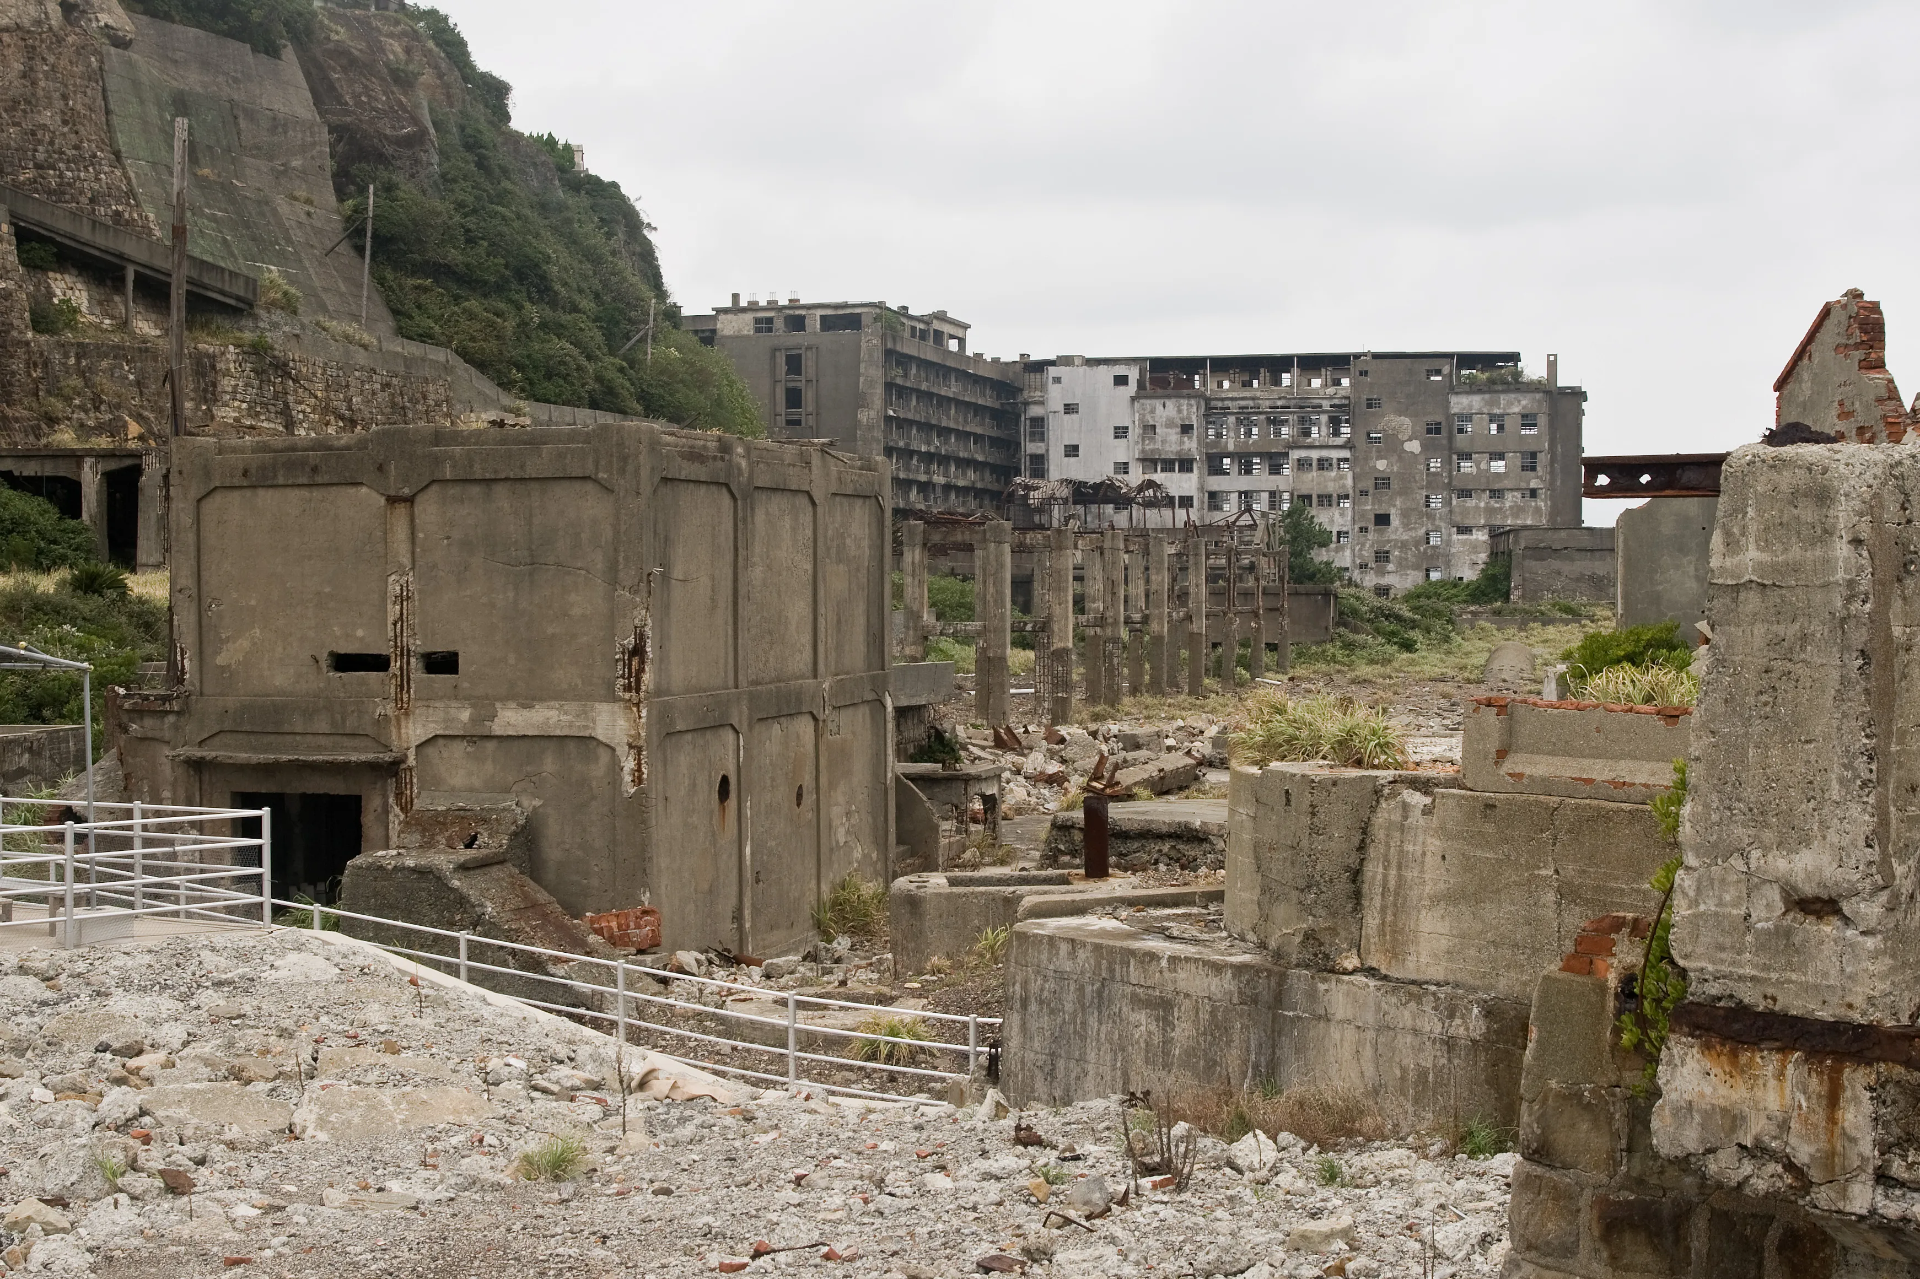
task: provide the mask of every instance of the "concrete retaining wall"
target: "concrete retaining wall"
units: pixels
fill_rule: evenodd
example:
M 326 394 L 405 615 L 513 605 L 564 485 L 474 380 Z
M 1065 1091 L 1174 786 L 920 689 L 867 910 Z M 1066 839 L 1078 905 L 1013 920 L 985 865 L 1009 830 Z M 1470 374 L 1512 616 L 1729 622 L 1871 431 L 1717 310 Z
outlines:
M 1687 758 L 1691 717 L 1689 708 L 1625 708 L 1586 702 L 1555 702 L 1522 698 L 1476 698 L 1466 709 L 1462 746 L 1462 780 L 1472 791 L 1543 794 L 1643 804 L 1672 785 L 1672 761 Z
M 1512 1123 L 1526 1038 L 1526 1005 L 1499 997 L 1351 975 L 1286 968 L 1248 947 L 1176 941 L 1108 919 L 1082 918 L 1018 924 L 1009 951 L 1003 1085 L 1014 1104 L 1037 1107 L 1144 1088 L 1163 1095 L 1261 1084 L 1330 1084 L 1362 1093 L 1399 1130 L 1446 1127 L 1475 1116 Z
M 1511 567 L 1509 602 L 1532 603 L 1553 600 L 1613 602 L 1617 587 L 1615 530 L 1611 528 L 1511 528 L 1490 535 L 1489 555 L 1509 555 Z
M 79 725 L 0 725 L 0 786 L 8 795 L 20 795 L 29 791 L 49 788 L 86 769 L 88 755 L 84 729 Z
M 1624 628 L 1672 619 L 1680 625 L 1685 639 L 1692 643 L 1694 623 L 1705 618 L 1708 558 L 1719 499 L 1714 497 L 1656 498 L 1622 512 L 1616 526 L 1617 572 L 1616 624 Z

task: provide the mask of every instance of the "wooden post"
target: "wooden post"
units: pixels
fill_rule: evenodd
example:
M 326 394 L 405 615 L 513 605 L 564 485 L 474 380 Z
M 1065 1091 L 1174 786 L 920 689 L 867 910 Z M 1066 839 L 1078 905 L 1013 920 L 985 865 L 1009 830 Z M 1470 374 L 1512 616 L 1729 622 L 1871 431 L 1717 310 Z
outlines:
M 1140 624 L 1128 623 L 1127 635 L 1128 669 L 1128 692 L 1137 697 L 1148 692 L 1145 671 L 1146 653 L 1146 628 L 1144 621 Z M 1127 612 L 1132 615 L 1145 612 L 1144 552 L 1129 552 L 1126 557 L 1127 579 L 1126 586 Z
M 1123 696 L 1122 684 L 1126 633 L 1125 613 L 1126 601 L 1125 578 L 1126 558 L 1123 529 L 1109 528 L 1103 532 L 1103 563 L 1105 578 L 1103 593 L 1106 615 L 1103 650 L 1105 655 L 1103 686 L 1106 704 L 1117 707 Z
M 370 183 L 367 195 L 363 252 L 363 268 L 362 291 L 360 311 L 360 326 L 364 332 L 367 324 L 370 281 L 370 267 L 373 244 L 375 187 Z
M 1169 598 L 1167 535 L 1155 530 L 1149 534 L 1145 562 L 1147 657 L 1150 673 L 1147 683 L 1148 690 L 1155 695 L 1166 696 L 1172 689 L 1168 648 Z
M 1011 523 L 995 520 L 986 524 L 975 544 L 976 614 L 981 627 L 976 642 L 976 713 L 989 726 L 1005 725 L 1010 719 L 1009 651 L 1011 643 Z
M 1187 689 L 1190 696 L 1204 695 L 1208 652 L 1206 618 L 1208 602 L 1206 544 L 1201 529 L 1190 530 L 1187 540 L 1188 589 L 1189 605 L 1187 649 Z
M 174 147 L 172 187 L 173 207 L 171 242 L 169 344 L 170 432 L 174 437 L 184 433 L 184 381 L 188 231 L 186 223 L 187 198 L 188 120 L 177 116 L 174 121 Z
M 1073 712 L 1073 658 L 1074 654 L 1073 611 L 1074 534 L 1070 528 L 1051 529 L 1048 557 L 1050 576 L 1047 590 L 1050 704 L 1048 710 L 1049 722 L 1055 726 L 1071 723 Z
M 1096 706 L 1105 704 L 1105 639 L 1104 590 L 1105 586 L 1104 543 L 1087 548 L 1083 554 L 1084 652 L 1083 656 L 1087 703 Z
M 902 523 L 903 622 L 901 647 L 903 659 L 909 662 L 922 662 L 926 660 L 928 567 L 924 522 L 910 519 Z

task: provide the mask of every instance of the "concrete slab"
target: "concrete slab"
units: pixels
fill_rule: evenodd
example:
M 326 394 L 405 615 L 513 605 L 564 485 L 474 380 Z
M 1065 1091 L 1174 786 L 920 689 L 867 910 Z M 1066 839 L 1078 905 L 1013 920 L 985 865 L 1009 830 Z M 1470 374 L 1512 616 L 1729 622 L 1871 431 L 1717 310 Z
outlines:
M 1109 806 L 1109 865 L 1124 871 L 1141 871 L 1160 866 L 1188 870 L 1224 868 L 1228 825 L 1227 801 L 1223 799 L 1115 802 Z M 1078 867 L 1084 864 L 1084 815 L 1079 809 L 1055 813 L 1047 838 L 1046 859 L 1048 865 Z
M 1685 707 L 1653 708 L 1531 698 L 1486 697 L 1474 699 L 1465 716 L 1461 758 L 1463 782 L 1471 791 L 1536 794 L 1643 804 L 1672 785 L 1672 761 L 1688 757 L 1691 710 Z

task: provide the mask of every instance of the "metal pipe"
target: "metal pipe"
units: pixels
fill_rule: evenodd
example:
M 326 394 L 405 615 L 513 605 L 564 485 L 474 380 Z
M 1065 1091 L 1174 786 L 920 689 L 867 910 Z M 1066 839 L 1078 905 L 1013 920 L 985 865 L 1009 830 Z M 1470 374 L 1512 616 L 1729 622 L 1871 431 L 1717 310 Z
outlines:
M 272 924 L 272 865 L 271 842 L 271 808 L 262 808 L 261 813 L 260 876 L 262 927 L 269 928 Z
M 788 1080 L 790 1085 L 797 1083 L 797 1059 L 796 1055 L 797 1035 L 796 1023 L 797 1015 L 797 996 L 790 991 L 787 998 L 787 1044 Z
M 459 934 L 458 945 L 458 975 L 461 982 L 469 981 L 468 956 L 468 944 L 469 934 L 464 931 Z
M 627 1042 L 626 1025 L 626 1006 L 627 1000 L 626 977 L 626 966 L 624 961 L 616 961 L 616 990 L 617 1000 L 616 1015 L 617 1039 L 623 1049 Z M 621 1084 L 623 1094 L 625 1089 L 625 1081 L 623 1077 Z
M 74 905 L 74 866 L 75 832 L 74 822 L 68 821 L 65 825 L 64 842 L 64 925 L 61 943 L 64 948 L 75 945 L 73 925 Z
M 134 891 L 135 910 L 141 910 L 144 905 L 144 878 L 143 857 L 144 851 L 143 834 L 140 822 L 140 802 L 134 801 L 133 857 Z
M 1109 801 L 1106 795 L 1090 791 L 1085 794 L 1083 802 L 1083 820 L 1084 874 L 1088 880 L 1103 880 L 1109 877 Z

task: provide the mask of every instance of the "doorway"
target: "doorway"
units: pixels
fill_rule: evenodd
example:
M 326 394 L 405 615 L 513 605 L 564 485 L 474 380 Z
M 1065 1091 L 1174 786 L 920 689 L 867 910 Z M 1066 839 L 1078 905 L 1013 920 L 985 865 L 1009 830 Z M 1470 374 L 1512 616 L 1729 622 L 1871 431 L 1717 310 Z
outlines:
M 272 817 L 272 841 L 273 896 L 284 901 L 304 897 L 328 906 L 336 903 L 345 864 L 362 851 L 361 822 L 362 796 L 355 794 L 236 792 L 231 796 L 234 808 L 270 810 Z M 259 839 L 261 822 L 255 817 L 238 821 L 240 838 Z M 246 857 L 253 866 L 259 865 L 257 850 L 238 850 L 235 858 Z

